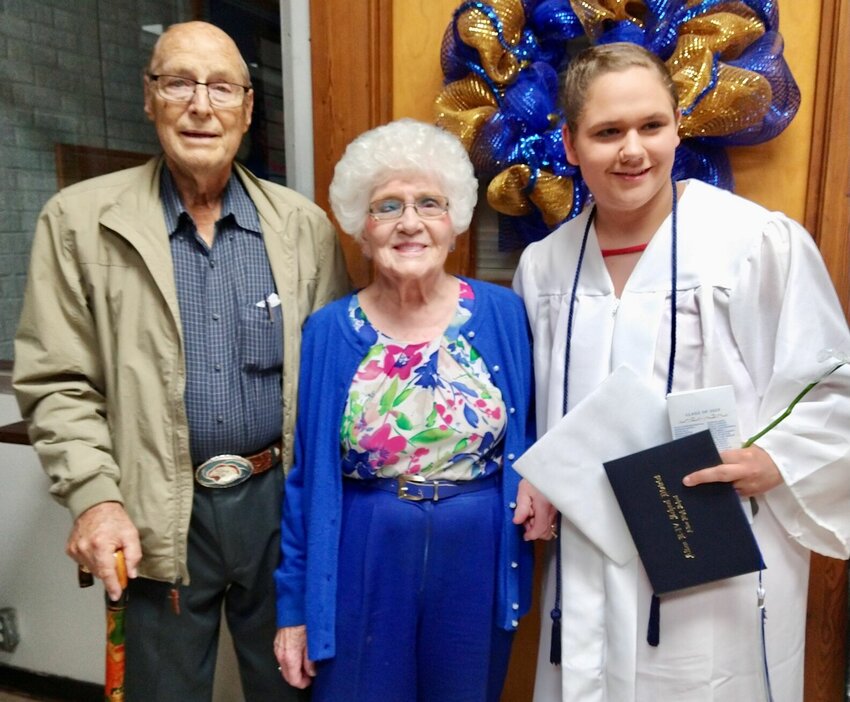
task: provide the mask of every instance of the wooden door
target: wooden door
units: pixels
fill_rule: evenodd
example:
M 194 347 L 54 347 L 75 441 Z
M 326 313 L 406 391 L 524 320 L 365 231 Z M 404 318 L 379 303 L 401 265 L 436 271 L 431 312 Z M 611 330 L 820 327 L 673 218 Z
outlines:
M 327 210 L 327 192 L 334 166 L 348 142 L 363 131 L 392 119 L 392 0 L 366 0 L 357 4 L 344 0 L 311 0 L 314 112 L 314 144 L 316 163 L 316 200 Z M 850 311 L 850 115 L 850 25 L 850 8 L 845 0 L 823 0 L 817 89 L 805 224 L 817 239 L 845 311 Z M 845 694 L 847 607 L 847 562 L 813 556 L 808 610 L 805 702 L 843 702 Z M 530 700 L 530 689 L 536 657 L 526 636 L 523 659 L 510 672 L 511 699 Z M 369 270 L 352 241 L 343 234 L 347 261 L 354 280 L 361 285 L 368 281 Z M 472 246 L 466 250 L 467 260 L 460 263 L 464 270 L 474 270 Z

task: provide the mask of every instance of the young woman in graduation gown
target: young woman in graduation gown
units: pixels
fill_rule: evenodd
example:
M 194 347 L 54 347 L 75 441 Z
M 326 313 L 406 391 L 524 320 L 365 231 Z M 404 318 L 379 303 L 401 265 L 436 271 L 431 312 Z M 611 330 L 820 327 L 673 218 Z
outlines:
M 579 167 L 593 197 L 582 213 L 524 252 L 513 285 L 525 300 L 534 338 L 538 431 L 541 436 L 618 367 L 626 363 L 663 397 L 670 381 L 673 392 L 730 384 L 734 389 L 741 435 L 749 436 L 764 426 L 830 364 L 818 357 L 824 349 L 850 351 L 847 325 L 819 254 L 809 234 L 791 219 L 697 180 L 671 182 L 679 119 L 675 88 L 663 63 L 635 44 L 593 46 L 571 61 L 563 93 L 567 124 L 564 135 L 569 162 Z M 556 559 L 550 558 L 543 598 L 543 621 L 534 701 L 595 702 L 733 702 L 767 700 L 768 679 L 776 702 L 802 701 L 805 617 L 810 551 L 846 560 L 850 552 L 850 385 L 847 365 L 823 380 L 786 418 L 751 447 L 722 452 L 723 464 L 688 476 L 685 486 L 714 481 L 730 481 L 743 498 L 754 497 L 758 509 L 751 524 L 768 568 L 761 574 L 767 612 L 763 647 L 758 573 L 723 580 L 663 597 L 659 646 L 647 644 L 646 630 L 652 591 L 638 559 L 618 565 L 590 540 L 570 510 L 569 501 L 592 502 L 599 494 L 570 495 L 570 485 L 537 485 L 562 511 L 560 550 L 561 666 L 551 665 L 549 613 L 555 599 Z

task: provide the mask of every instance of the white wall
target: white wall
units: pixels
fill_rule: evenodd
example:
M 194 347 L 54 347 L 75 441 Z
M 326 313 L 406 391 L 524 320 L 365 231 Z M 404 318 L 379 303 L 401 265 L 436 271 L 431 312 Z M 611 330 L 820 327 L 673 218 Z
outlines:
M 49 483 L 31 447 L 0 444 L 0 592 L 0 607 L 14 607 L 17 611 L 21 641 L 14 653 L 0 652 L 0 663 L 39 672 L 50 673 L 84 681 L 99 682 L 103 680 L 105 645 L 105 623 L 103 589 L 98 586 L 81 590 L 77 585 L 76 568 L 63 551 L 70 524 L 70 516 L 48 494 Z M 20 417 L 13 396 L 0 393 L 0 425 L 18 421 Z
M 92 588 L 80 589 L 77 583 L 75 565 L 64 553 L 64 546 L 71 524 L 69 513 L 48 495 L 49 481 L 43 472 L 34 451 L 30 447 L 0 443 L 0 608 L 14 607 L 17 611 L 21 642 L 13 653 L 0 652 L 0 663 L 40 673 L 46 673 L 97 684 L 104 681 L 105 641 L 105 609 L 103 589 L 98 581 Z M 242 697 L 235 655 L 227 632 L 223 630 L 215 682 L 214 702 L 238 702 Z M 20 421 L 20 416 L 13 396 L 0 391 L 0 425 Z

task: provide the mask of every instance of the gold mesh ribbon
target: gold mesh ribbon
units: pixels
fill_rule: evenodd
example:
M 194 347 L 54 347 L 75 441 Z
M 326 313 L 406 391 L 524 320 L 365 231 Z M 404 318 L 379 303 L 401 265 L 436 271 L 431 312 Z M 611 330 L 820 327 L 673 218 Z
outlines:
M 538 171 L 536 183 L 529 196 L 525 192 L 531 178 L 531 168 L 524 164 L 518 164 L 509 167 L 498 174 L 491 182 L 487 190 L 487 198 L 492 207 L 499 212 L 512 216 L 521 216 L 531 213 L 531 202 L 539 209 L 548 228 L 554 227 L 566 218 L 572 206 L 572 178 L 560 176 L 544 170 Z
M 503 46 L 496 27 L 485 13 L 472 7 L 458 18 L 456 25 L 459 36 L 464 43 L 477 50 L 481 59 L 481 64 L 488 76 L 498 84 L 507 84 L 515 79 L 520 69 L 520 63 L 514 55 Z M 501 22 L 504 41 L 513 48 L 519 43 L 525 22 L 525 15 L 521 0 L 495 0 L 489 4 Z
M 672 74 L 680 96 L 680 106 L 684 113 L 679 134 L 684 138 L 728 135 L 760 123 L 770 106 L 772 92 L 769 82 L 757 73 L 722 63 L 738 57 L 744 49 L 762 36 L 766 30 L 763 24 L 748 8 L 734 2 L 736 11 L 721 11 L 694 19 L 682 25 L 675 50 L 666 63 Z M 710 84 L 715 54 L 720 60 L 715 85 L 688 114 L 689 109 Z
M 497 101 L 484 81 L 475 75 L 447 84 L 436 100 L 437 116 L 437 124 L 455 134 L 461 141 L 466 149 L 470 150 L 475 137 L 483 123 L 498 109 Z
M 645 5 L 642 1 L 628 0 L 611 0 L 600 2 L 595 2 L 588 0 L 571 0 L 570 4 L 592 43 L 596 43 L 603 32 L 606 22 L 615 22 L 630 21 L 643 28 L 647 11 Z

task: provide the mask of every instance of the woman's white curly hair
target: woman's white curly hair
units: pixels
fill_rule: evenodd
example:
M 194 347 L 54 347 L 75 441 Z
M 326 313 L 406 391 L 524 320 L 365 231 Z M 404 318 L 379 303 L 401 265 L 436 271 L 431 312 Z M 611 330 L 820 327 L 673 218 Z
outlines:
M 441 194 L 449 200 L 449 214 L 455 235 L 466 231 L 471 221 L 478 194 L 478 184 L 468 154 L 459 140 L 452 134 L 434 125 L 406 118 L 377 127 L 362 134 L 349 144 L 336 166 L 329 190 L 330 203 L 334 214 L 342 229 L 359 240 L 365 228 L 370 199 L 374 190 L 393 178 L 423 176 L 435 179 L 442 189 Z

